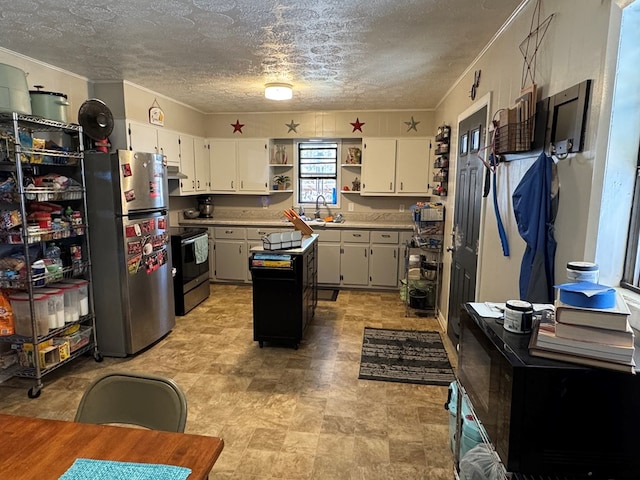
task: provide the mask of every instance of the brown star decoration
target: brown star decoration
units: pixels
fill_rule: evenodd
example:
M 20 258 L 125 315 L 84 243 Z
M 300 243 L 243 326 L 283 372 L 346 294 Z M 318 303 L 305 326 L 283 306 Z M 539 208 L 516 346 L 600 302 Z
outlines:
M 242 129 L 245 125 L 240 123 L 238 119 L 237 119 L 235 124 L 229 124 L 234 127 L 233 133 L 240 132 L 242 135 Z
M 358 116 L 355 122 L 349 124 L 353 126 L 353 128 L 352 133 L 356 131 L 357 130 L 361 132 L 362 134 L 362 126 L 366 125 L 365 124 L 365 122 L 360 122 Z

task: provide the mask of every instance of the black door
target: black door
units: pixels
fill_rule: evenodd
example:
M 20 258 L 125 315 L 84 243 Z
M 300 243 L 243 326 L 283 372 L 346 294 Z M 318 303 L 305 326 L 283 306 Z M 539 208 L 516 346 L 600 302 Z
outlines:
M 478 155 L 484 155 L 487 106 L 463 120 L 459 125 L 458 145 L 456 169 L 456 188 L 454 218 L 450 291 L 449 296 L 447 333 L 454 345 L 458 344 L 460 329 L 459 325 L 461 304 L 475 300 L 477 264 L 484 166 Z

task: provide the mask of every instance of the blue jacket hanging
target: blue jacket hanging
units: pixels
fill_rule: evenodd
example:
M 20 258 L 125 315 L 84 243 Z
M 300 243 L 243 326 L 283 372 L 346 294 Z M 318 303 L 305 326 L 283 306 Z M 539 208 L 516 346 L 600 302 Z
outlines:
M 520 295 L 521 299 L 537 303 L 552 303 L 554 295 L 553 287 L 554 283 L 554 263 L 556 247 L 556 242 L 554 238 L 554 222 L 557 209 L 557 192 L 554 187 L 558 183 L 553 181 L 556 174 L 555 164 L 551 158 L 544 151 L 524 175 L 512 196 L 514 212 L 517 223 L 519 233 L 526 243 L 526 247 L 522 261 L 519 282 Z

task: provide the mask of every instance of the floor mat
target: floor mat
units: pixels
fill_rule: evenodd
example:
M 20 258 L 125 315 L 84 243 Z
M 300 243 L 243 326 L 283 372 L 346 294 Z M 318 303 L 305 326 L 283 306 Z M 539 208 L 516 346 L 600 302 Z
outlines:
M 340 290 L 334 289 L 318 289 L 318 301 L 336 301 L 339 291 Z
M 439 333 L 435 331 L 423 331 L 384 329 L 365 327 L 359 375 L 360 379 L 448 386 L 455 378 L 453 371 Z

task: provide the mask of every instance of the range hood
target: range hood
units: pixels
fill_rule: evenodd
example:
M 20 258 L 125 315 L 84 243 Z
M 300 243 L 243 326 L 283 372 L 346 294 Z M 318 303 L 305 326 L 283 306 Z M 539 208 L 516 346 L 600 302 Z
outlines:
M 167 178 L 168 180 L 179 179 L 185 179 L 189 177 L 179 171 L 179 167 L 171 165 L 167 165 Z

